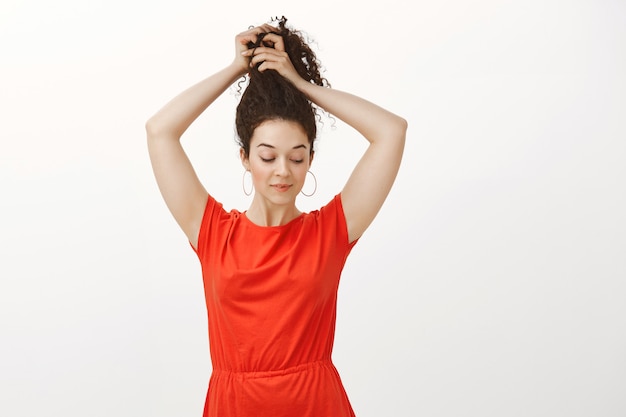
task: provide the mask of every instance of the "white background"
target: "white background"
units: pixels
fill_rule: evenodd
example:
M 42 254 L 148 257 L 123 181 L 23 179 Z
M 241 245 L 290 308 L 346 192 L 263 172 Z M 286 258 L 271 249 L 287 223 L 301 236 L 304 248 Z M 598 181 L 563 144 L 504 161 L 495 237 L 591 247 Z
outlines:
M 145 146 L 144 121 L 175 94 L 231 62 L 235 34 L 280 14 L 317 41 L 315 48 L 333 87 L 363 96 L 407 118 L 410 124 L 405 155 L 397 182 L 378 218 L 355 248 L 345 268 L 339 298 L 335 361 L 358 417 L 403 416 L 626 416 L 626 76 L 626 3 L 620 0 L 572 1 L 489 1 L 277 2 L 2 0 L 0 11 L 0 416 L 201 416 L 210 369 L 205 310 L 198 260 L 164 206 L 153 179 Z M 236 95 L 230 89 L 189 130 L 183 140 L 205 186 L 228 208 L 246 209 L 249 199 L 243 196 L 233 126 Z M 316 209 L 339 191 L 366 144 L 347 125 L 324 124 L 313 169 L 320 183 L 316 196 L 299 202 L 302 210 Z

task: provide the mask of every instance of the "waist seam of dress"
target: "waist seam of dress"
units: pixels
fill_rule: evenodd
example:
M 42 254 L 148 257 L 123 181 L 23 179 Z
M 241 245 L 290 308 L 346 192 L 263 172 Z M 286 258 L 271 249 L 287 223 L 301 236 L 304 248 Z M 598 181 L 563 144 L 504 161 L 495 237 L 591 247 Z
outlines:
M 309 362 L 282 369 L 259 371 L 241 371 L 222 369 L 213 369 L 212 373 L 215 376 L 230 376 L 238 378 L 247 379 L 264 378 L 287 375 L 290 374 L 304 371 L 316 367 L 328 367 L 335 368 L 330 359 L 324 359 L 317 361 Z

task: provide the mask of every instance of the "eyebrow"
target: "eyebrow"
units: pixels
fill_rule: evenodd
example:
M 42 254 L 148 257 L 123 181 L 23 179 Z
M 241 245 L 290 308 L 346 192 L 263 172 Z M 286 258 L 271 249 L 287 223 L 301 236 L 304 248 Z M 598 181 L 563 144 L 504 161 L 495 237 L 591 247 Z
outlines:
M 260 143 L 257 147 L 265 147 L 273 149 L 275 149 L 276 148 L 272 145 L 264 143 Z M 302 144 L 295 146 L 291 149 L 298 149 L 302 148 L 307 149 L 307 147 L 305 144 Z

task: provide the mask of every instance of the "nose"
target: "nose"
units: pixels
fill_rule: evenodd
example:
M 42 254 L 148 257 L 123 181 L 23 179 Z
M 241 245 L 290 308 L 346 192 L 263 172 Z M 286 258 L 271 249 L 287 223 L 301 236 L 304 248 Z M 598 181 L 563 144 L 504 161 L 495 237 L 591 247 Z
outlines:
M 288 161 L 284 158 L 278 158 L 275 167 L 275 175 L 278 176 L 283 177 L 287 177 L 289 174 Z

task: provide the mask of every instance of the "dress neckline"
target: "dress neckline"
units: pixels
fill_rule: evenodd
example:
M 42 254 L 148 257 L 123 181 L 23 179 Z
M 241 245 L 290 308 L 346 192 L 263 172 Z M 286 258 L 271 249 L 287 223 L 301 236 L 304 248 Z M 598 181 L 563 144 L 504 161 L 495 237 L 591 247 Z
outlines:
M 258 225 L 248 218 L 247 214 L 247 210 L 243 212 L 242 211 L 241 215 L 246 223 L 256 228 L 266 230 L 278 230 L 283 229 L 293 224 L 297 221 L 303 218 L 307 214 L 304 212 L 302 212 L 297 216 L 288 222 L 282 225 L 270 226 L 266 226 Z

